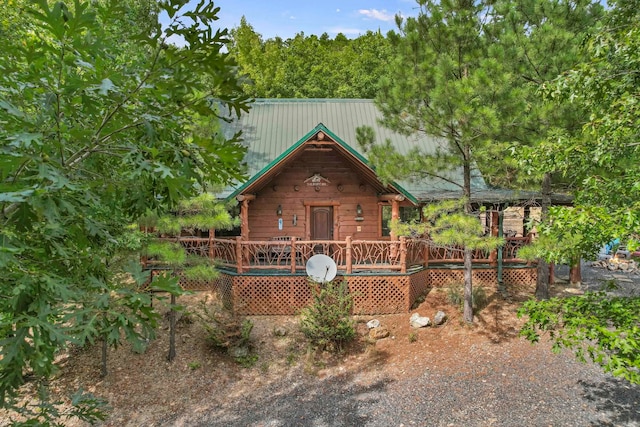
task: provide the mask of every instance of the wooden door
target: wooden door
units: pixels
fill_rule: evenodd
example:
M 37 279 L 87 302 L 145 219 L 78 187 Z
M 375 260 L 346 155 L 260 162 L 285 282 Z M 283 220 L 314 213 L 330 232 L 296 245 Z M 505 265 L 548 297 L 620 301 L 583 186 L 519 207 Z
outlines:
M 333 240 L 333 207 L 312 207 L 311 218 L 311 240 Z

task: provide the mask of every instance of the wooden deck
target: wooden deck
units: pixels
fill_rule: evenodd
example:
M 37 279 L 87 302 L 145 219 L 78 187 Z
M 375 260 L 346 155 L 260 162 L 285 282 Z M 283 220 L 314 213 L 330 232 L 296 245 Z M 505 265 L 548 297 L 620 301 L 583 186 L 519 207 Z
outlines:
M 212 258 L 219 267 L 220 275 L 215 281 L 202 282 L 181 278 L 181 284 L 186 290 L 215 290 L 229 308 L 242 315 L 293 315 L 311 302 L 312 296 L 305 272 L 306 261 L 316 253 L 326 254 L 335 261 L 338 269 L 338 280 L 345 280 L 354 299 L 353 314 L 386 314 L 408 312 L 419 297 L 424 295 L 433 287 L 463 282 L 463 248 L 438 246 L 425 239 L 400 239 L 396 241 L 368 241 L 347 239 L 343 241 L 302 241 L 297 239 L 260 241 L 244 241 L 240 238 L 230 239 L 183 237 L 172 240 L 181 243 L 189 254 Z M 507 284 L 528 284 L 536 281 L 536 268 L 515 257 L 518 249 L 530 241 L 526 238 L 507 238 L 501 257 L 495 252 L 475 251 L 473 255 L 473 286 L 496 286 L 500 278 Z M 155 269 L 151 263 L 148 268 Z
M 182 237 L 177 240 L 184 246 L 189 254 L 212 258 L 222 269 L 243 273 L 264 271 L 296 274 L 305 272 L 306 261 L 315 254 L 321 253 L 333 258 L 339 271 L 345 274 L 370 273 L 378 271 L 405 273 L 416 267 L 426 267 L 430 265 L 463 263 L 463 248 L 452 246 L 440 246 L 427 239 L 410 239 L 402 237 L 397 241 L 383 240 L 353 240 L 348 237 L 343 241 L 324 241 L 320 240 L 304 241 L 293 238 L 289 240 L 246 241 L 239 238 L 233 239 Z M 527 262 L 517 257 L 517 251 L 531 240 L 526 237 L 508 237 L 502 251 L 502 257 L 495 251 L 476 250 L 473 254 L 473 263 L 477 265 L 486 264 L 496 266 L 500 260 L 506 264 L 522 264 Z

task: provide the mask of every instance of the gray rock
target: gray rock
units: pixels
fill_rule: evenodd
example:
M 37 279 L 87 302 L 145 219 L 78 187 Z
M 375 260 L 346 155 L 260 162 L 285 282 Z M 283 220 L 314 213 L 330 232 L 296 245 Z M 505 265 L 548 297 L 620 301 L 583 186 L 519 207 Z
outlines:
M 414 328 L 420 328 L 425 327 L 430 325 L 430 319 L 427 317 L 423 317 L 418 314 L 419 313 L 415 313 L 411 316 L 410 321 L 410 326 Z
M 442 311 L 438 311 L 434 317 L 434 321 L 433 322 L 435 326 L 439 326 L 443 324 L 447 319 L 447 314 Z
M 247 357 L 249 354 L 249 347 L 247 346 L 237 346 L 233 347 L 230 347 L 228 351 L 230 355 L 234 358 L 238 358 Z
M 378 319 L 374 319 L 372 320 L 371 320 L 366 324 L 369 329 L 371 329 L 376 328 L 380 326 L 380 322 Z

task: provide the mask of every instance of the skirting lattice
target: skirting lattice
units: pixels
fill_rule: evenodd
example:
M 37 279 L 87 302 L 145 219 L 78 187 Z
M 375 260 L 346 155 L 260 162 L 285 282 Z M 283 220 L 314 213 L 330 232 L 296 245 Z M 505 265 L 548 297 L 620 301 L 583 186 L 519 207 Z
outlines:
M 295 315 L 312 300 L 311 290 L 305 276 L 228 276 L 233 278 L 233 298 L 235 311 L 239 314 L 246 315 Z M 353 314 L 385 314 L 405 312 L 408 310 L 408 276 L 393 275 L 395 276 L 357 276 L 339 277 L 335 280 L 347 280 L 349 291 L 353 297 L 354 303 Z
M 216 291 L 226 307 L 234 310 L 240 315 L 295 315 L 312 300 L 311 290 L 307 282 L 306 276 L 300 275 L 265 276 L 251 275 L 238 275 L 221 272 L 217 280 L 209 282 L 194 281 L 181 277 L 180 283 L 185 289 Z M 437 269 L 431 268 L 417 271 L 406 275 L 395 274 L 361 275 L 339 276 L 334 280 L 347 280 L 350 292 L 354 300 L 353 314 L 387 314 L 408 312 L 416 299 L 425 294 L 430 287 L 440 287 L 463 282 L 463 269 Z M 507 268 L 503 270 L 503 280 L 506 285 L 525 285 L 535 283 L 536 277 L 536 267 L 529 268 Z M 475 269 L 472 274 L 473 284 L 477 286 L 494 287 L 497 283 L 497 271 L 493 269 Z
M 537 270 L 535 266 L 529 268 L 519 268 L 507 269 L 503 270 L 503 282 L 507 285 L 528 285 L 535 284 L 537 279 Z
M 429 269 L 429 282 L 431 286 L 438 287 L 449 286 L 456 283 L 464 283 L 464 270 L 460 269 Z M 497 274 L 495 270 L 488 269 L 482 270 L 477 269 L 472 271 L 472 282 L 477 285 L 484 286 L 493 286 L 497 284 Z
M 429 270 L 422 270 L 409 276 L 410 283 L 409 296 L 409 305 L 408 309 L 410 309 L 418 298 L 423 295 L 425 295 L 430 287 L 429 278 Z
M 353 297 L 355 314 L 387 314 L 405 312 L 408 310 L 408 276 L 399 276 L 401 275 L 387 276 L 378 275 L 376 276 L 351 276 L 347 277 L 350 292 Z
M 311 291 L 305 276 L 234 276 L 234 307 L 237 314 L 250 315 L 293 315 L 311 301 Z

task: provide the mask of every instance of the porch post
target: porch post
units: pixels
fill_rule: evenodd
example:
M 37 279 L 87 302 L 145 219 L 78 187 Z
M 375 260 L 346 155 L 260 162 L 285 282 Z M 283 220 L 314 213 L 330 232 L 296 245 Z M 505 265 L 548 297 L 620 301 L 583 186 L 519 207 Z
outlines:
M 291 250 L 290 254 L 291 262 L 291 274 L 295 274 L 296 270 L 296 264 L 297 260 L 296 251 L 296 246 L 295 241 L 296 243 L 296 237 L 292 237 L 291 240 Z
M 352 272 L 352 237 L 350 236 L 346 236 L 346 261 L 345 259 L 346 267 L 346 274 L 351 274 Z
M 212 228 L 209 231 L 209 237 L 208 241 L 209 255 L 210 260 L 214 260 L 214 249 L 213 242 L 215 234 L 215 230 L 216 229 Z
M 498 236 L 499 230 L 499 216 L 497 211 L 491 210 L 490 212 L 491 220 L 490 235 L 496 237 Z M 495 248 L 490 254 L 489 262 L 492 267 L 497 267 L 498 252 L 498 248 Z
M 407 269 L 406 262 L 406 237 L 402 236 L 400 238 L 400 259 L 401 273 L 406 273 Z
M 423 267 L 428 267 L 429 263 L 430 256 L 429 249 L 429 240 L 424 240 L 425 243 L 423 249 Z
M 497 275 L 498 289 L 502 294 L 506 294 L 506 289 L 503 282 L 503 246 L 499 246 L 497 256 Z M 503 237 L 503 224 L 504 214 L 501 209 L 498 213 L 498 237 Z
M 248 213 L 248 209 L 249 201 L 245 199 L 241 203 L 241 209 L 240 213 L 241 223 L 241 235 L 245 240 L 249 241 L 249 232 Z
M 253 194 L 240 194 L 235 198 L 241 203 L 240 207 L 241 231 L 241 239 L 248 242 L 250 239 L 250 233 L 248 217 L 249 207 L 249 202 L 255 199 L 256 196 Z M 247 246 L 245 251 L 238 256 L 239 268 L 242 269 L 242 257 L 249 259 L 249 247 Z M 238 243 L 239 247 L 243 246 L 239 243 Z M 243 272 L 240 269 L 239 272 Z
M 392 221 L 399 220 L 400 216 L 399 211 L 399 201 L 394 197 L 391 201 L 392 205 L 392 213 L 391 217 Z M 391 259 L 395 259 L 397 256 L 397 247 L 395 244 L 391 244 L 390 251 L 390 255 Z M 398 240 L 396 233 L 391 228 L 390 235 L 390 239 L 392 242 Z
M 242 238 L 243 237 L 240 236 L 236 237 L 236 254 L 237 272 L 239 273 L 243 273 L 243 259 L 242 242 Z
M 528 235 L 530 231 L 527 226 L 529 224 L 530 216 L 530 209 L 529 205 L 524 207 L 523 216 L 523 237 Z

